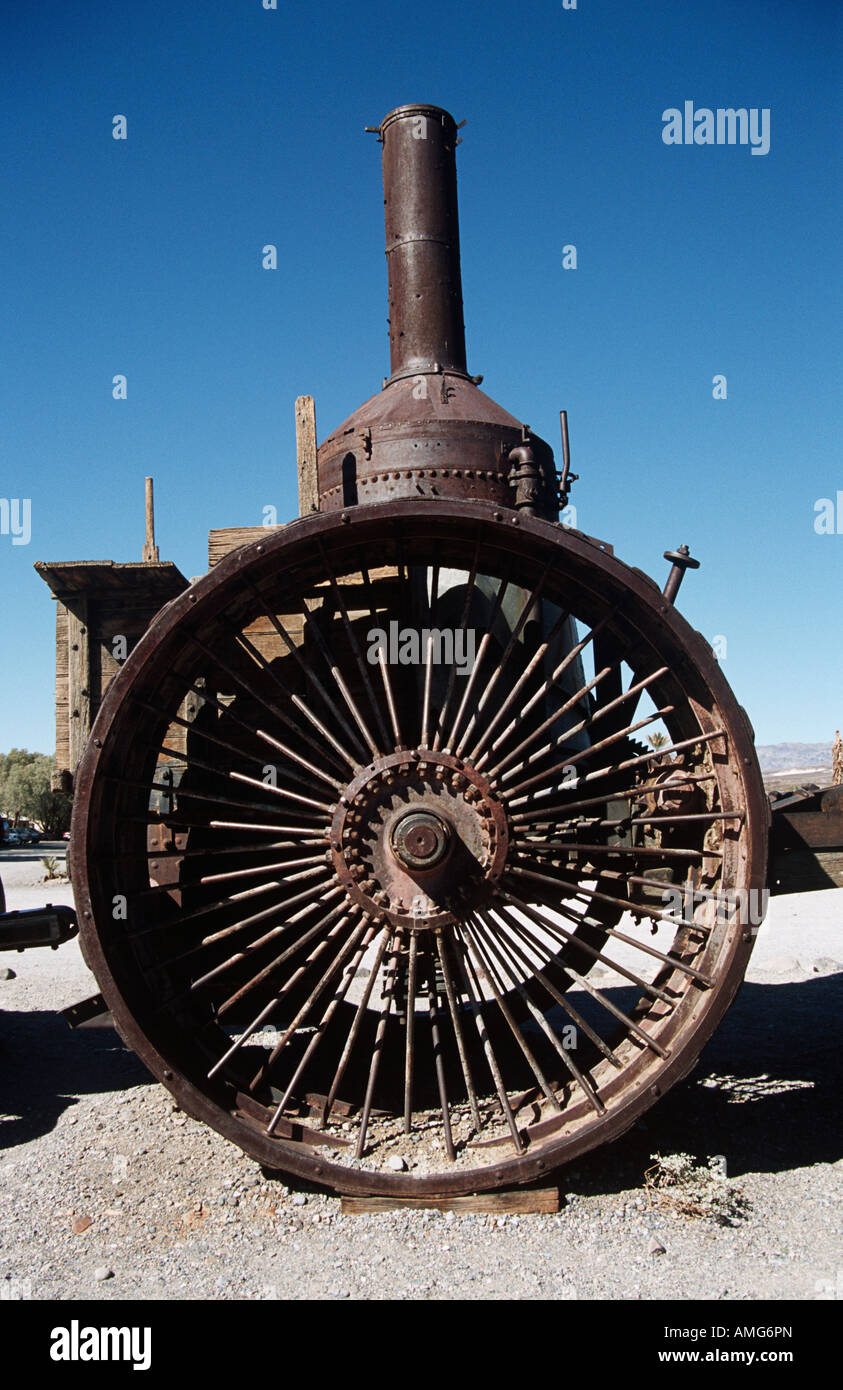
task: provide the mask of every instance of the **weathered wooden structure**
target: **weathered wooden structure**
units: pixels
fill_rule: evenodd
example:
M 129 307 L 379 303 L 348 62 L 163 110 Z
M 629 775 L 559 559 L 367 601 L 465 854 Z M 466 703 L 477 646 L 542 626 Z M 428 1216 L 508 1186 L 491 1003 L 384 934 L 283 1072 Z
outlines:
M 770 848 L 770 890 L 773 894 L 812 891 L 834 887 L 843 888 L 843 786 L 839 785 L 817 790 L 800 790 L 773 800 Z
M 73 774 L 88 740 L 93 722 L 107 689 L 126 658 L 164 604 L 187 588 L 188 583 L 175 564 L 155 561 L 119 564 L 112 561 L 38 562 L 35 567 L 52 592 L 56 602 L 56 752 L 58 789 L 71 792 Z

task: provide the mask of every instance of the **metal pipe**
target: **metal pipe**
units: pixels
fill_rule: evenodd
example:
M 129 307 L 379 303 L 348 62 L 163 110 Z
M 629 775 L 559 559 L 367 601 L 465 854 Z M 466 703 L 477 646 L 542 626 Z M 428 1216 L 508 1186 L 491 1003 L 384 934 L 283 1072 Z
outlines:
M 391 378 L 441 371 L 467 375 L 460 264 L 455 150 L 458 128 L 450 113 L 431 105 L 405 105 L 386 115 L 379 129 L 382 144 L 389 307 Z

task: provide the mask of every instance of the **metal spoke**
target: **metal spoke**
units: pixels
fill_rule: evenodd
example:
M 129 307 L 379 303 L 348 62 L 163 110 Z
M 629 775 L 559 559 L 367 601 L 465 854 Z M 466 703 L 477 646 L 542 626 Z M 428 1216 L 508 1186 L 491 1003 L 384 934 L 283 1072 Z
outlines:
M 303 805 L 312 807 L 330 814 L 333 810 L 332 805 L 312 798 L 308 798 L 272 783 L 267 783 L 238 772 L 233 771 L 227 774 L 229 778 L 245 784 L 265 789 L 269 794 L 293 800 Z
M 439 750 L 454 692 L 456 679 L 456 662 L 451 665 L 445 699 L 439 713 L 433 741 L 433 750 Z M 471 603 L 475 588 L 480 549 L 479 539 L 475 546 L 468 574 L 460 628 L 462 635 L 466 632 Z
M 359 1160 L 364 1152 L 370 1117 L 373 1097 L 389 1015 L 394 1003 L 399 955 L 402 942 L 402 935 L 399 928 L 387 970 L 387 976 L 384 986 L 383 1000 L 370 1065 L 355 1155 Z
M 176 715 L 168 714 L 145 701 L 135 698 L 133 703 L 167 722 L 168 726 L 173 724 L 186 729 L 193 738 L 198 738 L 222 748 L 239 759 L 243 758 L 259 764 L 263 762 L 261 758 L 247 751 L 242 745 L 237 746 L 199 726 L 196 721 L 191 721 Z M 235 721 L 250 734 L 254 733 L 272 743 L 319 778 L 334 786 L 340 785 L 336 780 L 271 738 L 258 730 L 254 730 L 238 717 Z M 226 713 L 225 707 L 214 701 L 215 705 Z M 173 753 L 180 758 L 185 758 L 182 753 Z M 162 746 L 161 752 L 171 751 Z
M 212 853 L 215 859 L 227 856 L 249 854 L 263 854 L 269 851 L 292 849 L 299 851 L 305 846 L 327 845 L 328 836 L 311 836 L 297 840 L 281 840 L 262 845 L 251 843 L 243 843 L 215 848 Z M 137 850 L 122 849 L 109 856 L 116 861 L 141 859 L 156 861 L 176 860 L 180 862 L 208 856 L 209 850 L 207 846 L 197 849 L 185 849 L 171 848 L 159 850 L 149 848 Z M 170 890 L 175 885 L 169 884 Z
M 481 713 L 502 672 L 506 667 L 529 615 L 539 600 L 551 568 L 549 563 L 544 569 L 537 583 L 525 600 L 520 613 L 510 634 L 501 657 L 494 670 L 487 685 L 478 699 L 475 718 Z M 470 682 L 463 698 L 451 735 L 448 746 L 452 746 L 466 705 L 470 686 Z M 491 638 L 493 624 L 497 614 L 497 608 L 487 626 L 483 641 Z M 467 728 L 456 751 L 460 754 L 469 735 L 469 729 Z M 480 665 L 479 658 L 474 665 Z M 485 649 L 481 641 L 481 648 Z
M 269 677 L 285 698 L 293 702 L 321 733 L 325 726 L 313 716 L 306 705 L 280 678 L 260 652 L 242 631 L 223 618 L 223 625 Z M 319 751 L 318 747 L 306 734 L 301 733 L 310 746 Z M 333 703 L 328 700 L 328 707 L 336 717 L 339 712 Z M 283 716 L 285 722 L 295 730 L 296 726 L 287 717 Z
M 250 739 L 255 733 L 254 725 L 242 718 L 236 711 L 236 702 L 225 704 L 205 687 L 191 683 L 186 686 L 186 692 L 193 695 L 216 710 L 222 718 L 217 722 L 233 723 L 243 730 Z M 299 725 L 278 706 L 267 706 L 281 724 L 311 749 L 315 754 L 332 762 L 333 757 L 329 749 L 324 749 Z M 185 720 L 176 715 L 169 715 L 146 702 L 135 701 L 153 713 L 157 713 L 166 720 L 186 727 L 192 733 L 212 738 L 196 726 L 196 721 Z M 243 748 L 225 744 L 233 751 L 242 754 Z M 240 683 L 233 670 L 230 674 L 235 683 Z M 213 736 L 214 742 L 221 742 L 218 736 Z M 295 696 L 291 694 L 290 698 L 295 704 Z M 209 649 L 203 648 L 211 656 Z
M 660 988 L 640 977 L 627 967 L 618 963 L 604 953 L 561 925 L 546 918 L 510 890 L 505 895 L 506 902 L 517 907 L 528 915 L 563 948 L 570 944 L 628 980 L 653 998 L 675 1007 L 676 999 Z M 578 926 L 582 925 L 582 917 L 572 913 L 566 913 L 561 905 L 554 909 Z M 567 964 L 558 967 L 584 983 L 585 978 Z
M 256 876 L 260 874 L 311 866 L 325 863 L 324 854 L 303 858 L 221 872 L 211 875 L 203 875 L 197 880 L 200 885 L 212 884 L 239 878 Z M 284 883 L 295 882 L 299 875 L 284 878 Z
M 572 708 L 583 703 L 587 696 L 605 679 L 612 674 L 613 668 L 607 665 L 601 669 L 584 685 L 522 742 L 491 769 L 487 769 L 487 774 L 491 779 L 496 775 L 551 726 L 555 724 Z M 517 771 L 591 725 L 596 715 L 585 717 L 579 724 L 568 727 L 553 741 L 518 764 Z M 518 727 L 521 722 L 520 718 L 510 722 L 500 737 L 476 762 L 477 769 L 482 769 L 493 755 L 503 744 L 511 731 Z
M 602 679 L 611 674 L 612 666 L 605 667 L 559 710 L 550 715 L 515 748 L 501 759 L 487 775 L 494 778 L 515 759 L 521 755 L 551 728 L 574 704 L 579 702 Z M 555 748 L 586 728 L 590 728 L 629 697 L 634 691 L 629 691 L 603 705 L 579 723 L 566 729 L 546 746 L 545 751 Z M 662 667 L 638 683 L 632 690 L 642 690 L 667 673 L 668 667 Z M 503 734 L 492 747 L 497 748 L 503 740 Z M 538 757 L 539 753 L 526 759 L 527 764 Z M 520 713 L 523 719 L 526 714 L 526 709 Z
M 469 1065 L 462 1028 L 459 1017 L 457 999 L 447 958 L 444 938 L 441 931 L 437 930 L 436 935 L 437 950 L 444 983 L 450 1016 L 464 1080 L 475 1132 L 480 1132 L 481 1122 L 477 1097 Z
M 559 1040 L 543 1013 L 537 1007 L 522 983 L 518 980 L 516 972 L 508 964 L 503 952 L 496 946 L 494 933 L 488 930 L 482 937 L 487 949 L 494 954 L 501 968 L 509 977 L 513 986 L 534 1020 L 560 1057 L 566 1067 L 582 1090 L 592 1108 L 601 1115 L 606 1113 L 606 1107 L 594 1088 L 570 1056 L 568 1051 Z M 482 914 L 477 914 L 472 917 L 475 927 L 475 934 L 480 935 L 478 921 L 488 925 Z M 562 1111 L 554 1094 L 553 1102 L 555 1110 Z
M 428 636 L 425 656 L 420 735 L 420 748 L 429 747 L 432 679 L 432 669 L 431 656 L 433 644 L 433 633 L 435 609 L 438 601 L 439 593 L 440 566 L 438 562 L 432 567 L 430 583 L 430 593 L 427 612 L 431 630 Z
M 577 801 L 537 809 L 533 811 L 514 812 L 510 818 L 514 824 L 523 823 L 561 813 L 567 817 L 570 812 L 586 809 L 591 806 L 606 804 L 607 799 L 620 799 L 637 800 L 650 793 L 658 793 L 666 790 L 677 791 L 687 786 L 706 781 L 716 780 L 716 774 L 706 774 L 699 776 L 689 774 L 682 776 L 681 780 L 659 783 L 643 784 Z
M 202 824 L 197 828 L 228 830 L 233 829 L 255 831 L 261 833 L 282 833 L 307 837 L 313 836 L 314 826 L 309 824 L 296 826 L 258 823 L 252 822 L 212 820 Z M 327 834 L 319 838 L 319 842 L 327 844 L 329 840 Z M 169 820 L 163 823 L 170 824 Z
M 212 667 L 219 666 L 237 686 L 282 725 L 286 725 L 306 743 L 318 751 L 318 747 L 305 732 L 299 729 L 276 704 L 269 703 L 255 687 L 222 658 L 220 654 L 209 649 L 206 644 L 192 634 L 186 634 L 187 641 L 197 648 L 211 662 Z M 319 727 L 313 715 L 291 694 L 290 699 L 306 716 L 315 727 Z
M 214 793 L 205 792 L 153 781 L 148 783 L 138 781 L 125 777 L 109 776 L 109 780 L 119 782 L 122 786 L 148 793 L 152 791 L 160 791 L 168 796 L 209 802 L 220 805 L 231 806 L 241 810 L 252 810 L 260 812 L 269 812 L 274 809 L 271 805 L 239 800 Z M 309 821 L 308 833 L 312 833 L 315 824 L 325 825 L 325 817 L 302 816 Z M 256 783 L 265 790 L 270 790 L 266 784 Z M 169 823 L 169 817 L 164 817 L 165 823 Z M 279 830 L 283 827 L 269 827 Z
M 574 766 L 585 757 L 610 745 L 674 711 L 675 707 L 669 704 L 653 714 L 609 736 L 579 753 L 565 754 L 566 767 Z M 508 789 L 508 795 L 514 796 L 525 791 L 537 782 L 545 781 L 548 776 L 556 775 L 557 767 L 544 771 Z M 543 749 L 542 753 L 552 752 L 556 745 L 556 741 Z M 516 767 L 508 772 L 505 778 L 517 774 L 522 768 Z
M 406 974 L 407 982 L 405 1026 L 404 1112 L 404 1133 L 409 1134 L 412 1129 L 412 1101 L 414 1065 L 415 1005 L 416 995 L 418 940 L 417 933 L 411 932 L 409 944 L 409 955 Z
M 327 1124 L 336 1096 L 367 1010 L 370 997 L 379 974 L 385 953 L 393 941 L 393 935 L 390 931 L 384 930 L 370 975 L 362 994 L 330 1087 L 324 1105 L 321 1120 L 323 1126 Z
M 575 1026 L 585 1034 L 605 1057 L 617 1068 L 622 1068 L 622 1063 L 605 1041 L 587 1022 L 565 996 L 551 981 L 543 969 L 535 963 L 513 937 L 519 938 L 528 945 L 533 952 L 538 954 L 535 944 L 520 923 L 518 932 L 515 928 L 516 923 L 502 920 L 499 907 L 497 917 L 491 912 L 492 920 L 509 935 L 497 935 L 496 940 L 498 949 L 505 952 L 528 973 L 531 978 L 541 985 L 553 1000 L 571 1019 Z
M 399 721 L 398 714 L 388 670 L 388 665 L 383 647 L 379 645 L 377 654 L 379 666 L 381 673 L 388 710 L 392 727 L 396 749 L 404 747 Z
M 434 1063 L 442 1117 L 444 1145 L 448 1159 L 452 1161 L 456 1158 L 451 1124 L 442 1050 L 442 1042 L 439 1025 L 435 970 L 435 961 L 432 953 L 427 955 L 427 995 Z
M 490 615 L 465 686 L 461 701 L 449 735 L 444 744 L 446 749 L 452 749 L 469 700 L 473 691 L 475 682 L 478 678 L 488 649 L 493 639 L 493 629 L 498 617 L 509 582 L 508 577 L 500 580 Z M 451 671 L 455 680 L 455 664 Z M 462 749 L 464 738 L 458 746 Z M 434 747 L 439 746 L 434 742 Z
M 344 900 L 335 905 L 314 924 L 299 936 L 277 957 L 217 1006 L 216 1013 L 219 1019 L 246 996 L 253 989 L 268 979 L 284 964 L 340 917 L 346 910 L 347 904 Z M 295 927 L 317 906 L 315 902 L 303 908 L 248 947 L 246 951 L 255 950 L 270 940 L 287 934 Z M 329 896 L 338 896 L 333 893 L 320 902 L 323 907 Z
M 513 865 L 509 872 L 548 885 L 570 889 L 574 894 L 608 902 L 637 914 L 649 917 L 654 920 L 667 920 L 673 925 L 697 926 L 694 922 L 677 921 L 668 911 L 657 909 L 561 879 L 552 877 Z M 710 987 L 712 982 L 706 975 L 674 957 L 663 954 L 647 944 L 625 935 L 614 928 L 605 928 L 617 939 L 623 941 L 687 974 L 704 987 Z
M 302 597 L 300 610 L 308 631 L 313 635 L 330 675 L 350 714 L 356 729 L 352 740 L 357 746 L 365 762 L 368 756 L 365 750 L 377 755 L 377 747 L 369 731 L 366 723 L 341 673 L 333 653 L 329 648 L 315 613 L 308 608 L 306 601 Z M 335 718 L 342 721 L 342 711 L 328 695 L 328 707 Z M 360 734 L 364 742 L 360 743 Z
M 337 705 L 311 666 L 303 660 L 300 650 L 276 615 L 272 612 L 255 585 L 247 580 L 248 587 L 257 600 L 267 618 L 304 675 L 306 682 L 316 690 L 327 708 L 353 744 L 357 741 L 354 731 L 345 718 L 341 709 Z M 321 633 L 314 625 L 313 629 L 318 643 L 324 644 Z M 305 622 L 311 622 L 309 611 L 304 607 Z
M 473 967 L 462 935 L 457 935 L 457 962 L 463 977 L 466 995 L 474 1019 L 481 1045 L 489 1067 L 502 1110 L 511 1134 L 513 1144 L 517 1153 L 523 1153 L 523 1142 L 519 1133 L 500 1070 L 488 1034 L 482 1010 L 482 993 L 476 980 L 473 976 Z
M 694 849 L 615 845 L 570 841 L 517 839 L 513 842 L 516 848 L 527 849 L 538 855 L 558 855 L 560 851 L 583 853 L 601 853 L 613 855 L 631 855 L 647 857 L 697 859 L 704 857 L 705 852 Z M 607 821 L 598 823 L 605 826 Z M 593 825 L 589 829 L 599 828 Z
M 177 890 L 248 876 L 257 877 L 263 874 L 285 869 L 308 869 L 319 864 L 324 866 L 325 860 L 322 854 L 300 859 L 255 866 L 245 869 L 221 873 L 217 875 L 200 877 L 194 880 L 156 883 L 136 891 L 135 896 L 137 900 L 147 901 L 170 894 Z M 289 883 L 311 875 L 305 872 L 293 874 L 285 877 L 284 882 Z M 177 855 L 161 855 L 162 858 L 181 858 Z M 203 857 L 207 857 L 207 849 L 201 852 Z
M 312 773 L 314 777 L 326 783 L 335 789 L 340 790 L 344 784 L 336 778 L 326 773 L 285 745 L 274 738 L 264 730 L 256 729 L 256 735 L 271 746 Z
M 261 1067 L 251 1083 L 251 1090 L 258 1085 L 277 1062 L 283 1050 L 319 998 L 349 957 L 366 938 L 371 919 L 365 914 L 362 921 L 343 946 L 317 983 L 272 1051 L 269 1057 Z M 281 1118 L 285 1101 L 282 1099 L 267 1127 L 267 1133 L 271 1133 Z M 297 977 L 301 977 L 309 965 L 320 953 L 321 948 L 317 948 L 290 981 L 290 987 Z
M 291 1078 L 277 1109 L 282 1113 L 288 1104 L 291 1096 L 319 1045 L 324 1038 L 328 1025 L 339 1006 L 344 1001 L 365 953 L 378 929 L 377 924 L 371 924 L 357 949 L 350 963 L 346 967 L 341 981 L 319 1022 L 313 1036 Z
M 570 621 L 570 613 L 563 609 L 548 635 L 539 646 L 491 719 L 486 725 L 484 731 L 477 743 L 470 751 L 469 757 L 472 762 L 476 761 L 494 730 L 518 697 L 531 678 L 537 667 L 555 642 L 566 623 Z M 470 731 L 478 721 L 476 713 L 466 731 L 465 738 L 469 737 Z
M 504 997 L 505 986 L 496 976 L 494 969 L 488 956 L 481 946 L 479 936 L 473 916 L 468 915 L 463 921 L 463 929 L 470 948 L 474 953 L 485 980 L 491 988 L 495 1001 L 517 1044 L 526 1059 L 540 1089 L 556 1113 L 561 1113 L 561 1107 L 552 1086 L 545 1076 L 541 1067 L 527 1041 L 524 1037 Z
M 669 1056 L 669 1052 L 622 1010 L 606 997 L 604 993 L 589 981 L 588 977 L 579 973 L 566 963 L 563 968 L 608 1012 L 625 1025 L 633 1035 L 649 1049 L 664 1059 Z M 511 913 L 513 903 L 540 926 L 550 933 L 554 924 L 550 923 L 530 905 L 511 894 L 512 903 L 505 905 Z M 575 939 L 573 944 L 584 949 L 584 944 Z
M 364 659 L 352 624 L 349 618 L 347 607 L 342 592 L 321 540 L 318 544 L 319 552 L 324 564 L 335 600 L 340 610 L 343 625 L 362 681 L 373 711 L 381 738 L 387 747 L 389 742 L 389 737 L 370 677 L 369 669 Z M 374 752 L 378 750 L 369 742 Z
M 322 892 L 336 894 L 345 891 L 339 888 L 327 889 L 329 879 L 325 878 L 322 882 L 313 884 L 304 892 L 265 909 L 260 913 L 241 920 L 205 938 L 187 952 L 170 959 L 180 960 L 217 941 L 223 939 L 246 926 L 255 924 L 278 912 L 303 902 L 318 900 Z M 168 933 L 188 923 L 194 922 L 203 917 L 258 895 L 263 892 L 283 887 L 282 883 L 274 883 L 250 889 L 240 894 L 234 894 L 217 902 L 181 914 L 174 920 L 156 923 L 127 934 L 129 940 L 137 940 L 163 931 Z
M 420 741 L 420 748 L 428 748 L 431 691 L 432 679 L 432 667 L 431 656 L 433 644 L 432 631 L 428 636 L 426 647 L 424 671 L 424 679 Z
M 296 939 L 292 946 L 238 989 L 235 994 L 215 1007 L 218 1019 L 247 993 L 275 971 L 281 963 L 296 953 L 315 936 L 321 932 L 326 924 L 337 920 L 344 908 L 341 904 L 335 907 L 318 922 Z M 191 983 L 190 992 L 205 988 L 212 981 L 241 961 L 249 959 L 267 943 L 289 933 L 303 917 L 300 912 L 295 918 L 286 920 L 254 940 L 226 960 Z M 307 911 L 316 906 L 315 901 Z
M 209 1078 L 213 1077 L 244 1045 L 273 1013 L 295 979 L 302 973 L 301 969 L 293 976 L 282 987 L 267 1003 L 245 1030 L 216 1062 L 207 1074 Z M 330 942 L 347 924 L 351 916 L 350 912 L 345 912 L 340 920 L 328 933 L 321 943 L 321 949 L 325 948 Z
M 631 758 L 615 765 L 598 769 L 579 779 L 579 785 L 653 761 L 671 753 L 678 752 L 704 744 L 725 736 L 725 732 L 721 727 L 708 733 L 701 733 L 689 738 Z M 594 752 L 594 747 L 586 749 L 586 756 Z M 566 761 L 572 763 L 576 760 L 572 757 Z
M 612 609 L 581 639 L 575 644 L 531 698 L 522 711 L 522 718 L 544 694 L 557 685 L 559 678 L 577 659 L 591 642 L 600 634 L 617 610 Z M 468 756 L 473 763 L 478 757 L 491 730 L 491 725 Z M 507 736 L 511 729 L 516 726 L 517 721 L 513 721 L 499 737 L 494 746 L 497 747 Z M 581 698 L 596 678 L 575 697 Z M 473 722 L 478 721 L 475 714 Z

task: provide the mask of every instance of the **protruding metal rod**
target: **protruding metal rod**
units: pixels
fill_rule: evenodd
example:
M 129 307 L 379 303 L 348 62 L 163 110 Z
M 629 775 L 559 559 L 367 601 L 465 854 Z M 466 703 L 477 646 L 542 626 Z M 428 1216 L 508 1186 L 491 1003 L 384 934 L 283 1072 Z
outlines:
M 390 112 L 381 123 L 389 304 L 391 377 L 442 371 L 467 374 L 460 266 L 455 148 L 458 130 L 452 116 L 437 106 L 405 105 Z
M 145 482 L 145 542 L 142 555 L 143 562 L 159 562 L 159 550 L 155 544 L 154 525 L 154 510 L 153 477 L 146 477 Z
M 570 472 L 570 450 L 567 415 L 567 410 L 560 410 L 560 416 L 563 468 L 559 480 L 559 505 L 564 508 L 567 504 L 568 498 L 572 484 L 578 480 L 579 475 Z
M 700 567 L 700 562 L 690 556 L 689 547 L 683 544 L 679 546 L 677 550 L 672 552 L 664 552 L 664 558 L 672 562 L 672 567 L 663 591 L 664 598 L 670 603 L 674 603 L 687 568 L 696 569 Z

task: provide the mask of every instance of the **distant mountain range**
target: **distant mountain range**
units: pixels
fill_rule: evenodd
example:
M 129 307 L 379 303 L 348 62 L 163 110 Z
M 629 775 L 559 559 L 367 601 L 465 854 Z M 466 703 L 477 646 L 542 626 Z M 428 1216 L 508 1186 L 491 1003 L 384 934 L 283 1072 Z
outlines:
M 772 745 L 758 745 L 756 749 L 761 769 L 764 773 L 799 771 L 831 767 L 831 740 L 821 743 L 807 743 L 785 742 Z

